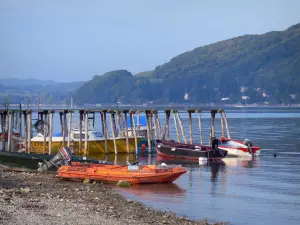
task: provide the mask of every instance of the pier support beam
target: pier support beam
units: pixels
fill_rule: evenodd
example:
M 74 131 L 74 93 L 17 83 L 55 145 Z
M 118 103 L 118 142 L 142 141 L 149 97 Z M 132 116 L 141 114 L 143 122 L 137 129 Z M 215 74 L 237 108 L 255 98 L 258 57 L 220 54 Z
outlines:
M 193 139 L 192 124 L 192 112 L 195 112 L 191 110 L 188 110 L 189 118 L 189 130 L 190 140 L 190 144 L 193 144 Z
M 13 113 L 14 113 L 13 111 L 9 111 L 8 114 L 8 149 L 6 149 L 10 152 L 12 149 L 12 138 L 13 122 Z
M 180 117 L 180 114 L 177 112 L 176 114 L 178 119 L 182 134 L 184 141 L 185 144 L 189 143 L 187 141 L 187 139 L 185 133 L 184 127 L 182 121 Z
M 200 137 L 200 144 L 203 145 L 203 142 L 202 129 L 201 115 L 201 111 L 199 109 L 198 111 L 198 122 Z
M 118 151 L 116 141 L 115 125 L 115 123 L 114 112 L 112 111 L 110 111 L 110 116 L 111 128 L 113 140 L 114 145 L 114 149 L 116 156 L 118 153 Z
M 167 138 L 165 139 L 170 140 L 169 129 L 169 124 L 170 114 L 171 110 L 165 110 L 166 118 L 165 128 L 163 136 L 163 139 Z
M 173 110 L 173 111 L 172 115 L 173 113 L 174 124 L 176 132 L 176 134 L 178 142 L 181 142 L 180 136 L 178 128 L 177 120 L 176 115 L 176 111 Z
M 49 140 L 48 138 L 49 145 L 48 154 L 51 155 L 52 153 L 52 141 L 53 125 L 53 115 L 54 111 L 50 111 L 49 116 L 49 133 L 48 131 L 49 135 L 48 133 Z
M 124 112 L 125 122 L 125 132 L 126 144 L 126 148 L 128 155 L 129 153 L 129 145 L 128 132 L 128 128 L 127 119 L 128 119 L 127 115 L 128 111 L 125 110 Z
M 28 138 L 27 141 L 28 148 L 27 146 L 28 152 L 29 154 L 31 151 L 31 145 L 32 129 L 32 111 L 30 111 L 32 110 L 28 111 L 27 118 L 28 116 L 27 123 L 28 123 L 27 126 L 28 130 L 27 133 L 28 131 L 27 138 Z
M 43 134 L 44 138 L 43 143 L 43 154 L 47 153 L 46 152 L 47 143 L 46 140 L 47 136 L 47 132 L 48 116 L 48 111 L 44 111 L 44 117 L 43 130 Z

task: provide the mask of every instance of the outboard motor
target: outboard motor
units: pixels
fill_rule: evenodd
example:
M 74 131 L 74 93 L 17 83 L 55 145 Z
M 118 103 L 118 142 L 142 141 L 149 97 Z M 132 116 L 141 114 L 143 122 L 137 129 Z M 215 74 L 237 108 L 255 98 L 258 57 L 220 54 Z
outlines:
M 249 153 L 253 155 L 252 148 L 251 148 L 253 145 L 252 141 L 248 139 L 245 139 L 243 142 L 243 144 L 247 146 L 248 150 Z
M 42 162 L 38 163 L 38 171 L 47 171 L 50 167 L 55 166 L 58 168 L 59 166 L 64 165 L 69 165 L 70 162 L 72 158 L 72 154 L 70 149 L 67 147 L 63 147 L 59 148 L 58 152 L 52 159 L 48 161 L 44 160 L 43 164 Z

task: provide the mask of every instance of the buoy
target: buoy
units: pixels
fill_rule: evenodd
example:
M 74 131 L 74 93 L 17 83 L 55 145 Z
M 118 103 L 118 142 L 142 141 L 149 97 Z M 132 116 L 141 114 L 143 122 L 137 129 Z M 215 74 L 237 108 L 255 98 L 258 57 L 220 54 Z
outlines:
M 199 165 L 203 165 L 207 163 L 207 158 L 203 157 L 199 157 Z
M 276 152 L 273 156 L 276 158 L 277 156 Z
M 141 145 L 143 151 L 145 151 L 146 147 L 146 145 L 144 144 Z

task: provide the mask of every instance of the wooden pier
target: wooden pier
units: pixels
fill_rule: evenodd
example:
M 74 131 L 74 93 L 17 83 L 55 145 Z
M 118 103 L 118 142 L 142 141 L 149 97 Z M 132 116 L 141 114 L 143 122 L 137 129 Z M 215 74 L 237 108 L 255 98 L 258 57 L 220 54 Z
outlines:
M 203 144 L 203 133 L 201 117 L 201 113 L 209 113 L 211 118 L 211 124 L 210 137 L 215 136 L 215 126 L 216 114 L 219 113 L 221 132 L 222 136 L 226 135 L 230 140 L 230 133 L 226 115 L 223 109 L 189 109 L 185 110 L 167 109 L 163 110 L 147 109 L 142 110 L 126 109 L 37 109 L 39 110 L 29 109 L 24 110 L 18 109 L 0 109 L 1 134 L 0 151 L 11 152 L 19 152 L 43 154 L 53 154 L 62 146 L 67 146 L 71 148 L 75 154 L 85 156 L 104 153 L 105 154 L 122 154 L 139 153 L 138 145 L 142 138 L 147 140 L 148 155 L 152 153 L 151 149 L 157 148 L 153 144 L 155 139 L 165 139 L 170 140 L 170 118 L 173 117 L 176 136 L 178 142 L 190 143 L 194 143 L 193 126 L 198 126 L 200 133 L 200 143 Z M 141 114 L 146 115 L 146 134 L 145 138 L 139 135 L 141 129 L 140 118 Z M 54 125 L 54 118 L 59 116 L 59 124 L 61 133 L 60 137 L 53 137 Z M 188 114 L 188 129 L 189 139 L 188 141 L 184 124 L 180 114 Z M 193 118 L 194 114 L 198 120 L 198 124 L 193 124 Z M 33 137 L 34 132 L 39 134 Z M 76 126 L 74 126 L 74 121 L 77 121 Z M 128 117 L 130 122 L 130 128 L 128 122 Z M 96 120 L 97 115 L 100 121 Z M 95 127 L 99 127 L 96 131 Z

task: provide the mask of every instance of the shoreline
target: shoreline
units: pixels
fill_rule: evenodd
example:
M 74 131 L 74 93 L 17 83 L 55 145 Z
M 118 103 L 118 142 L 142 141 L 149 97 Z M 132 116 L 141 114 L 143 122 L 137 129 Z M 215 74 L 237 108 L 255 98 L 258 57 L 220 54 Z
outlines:
M 0 223 L 9 225 L 12 224 L 72 224 L 135 224 L 195 224 L 202 225 L 211 224 L 205 220 L 201 221 L 188 219 L 188 218 L 179 216 L 172 212 L 158 211 L 139 202 L 127 199 L 122 195 L 111 188 L 105 186 L 101 183 L 92 183 L 86 184 L 79 182 L 61 180 L 53 174 L 45 173 L 38 173 L 19 171 L 9 168 L 0 166 L 0 200 L 1 204 L 0 213 Z M 215 224 L 221 225 L 226 223 L 220 222 Z

